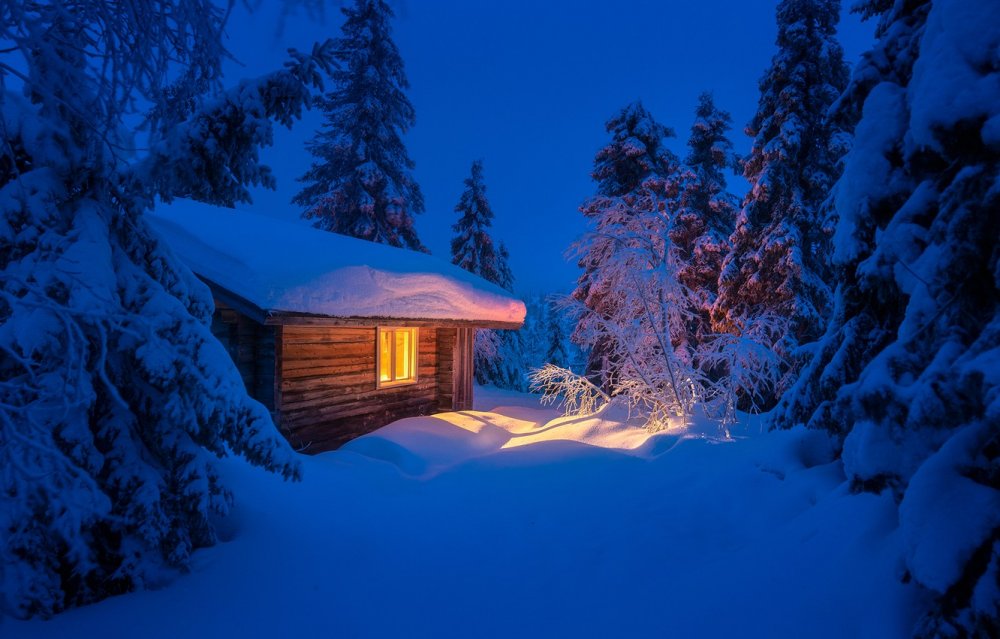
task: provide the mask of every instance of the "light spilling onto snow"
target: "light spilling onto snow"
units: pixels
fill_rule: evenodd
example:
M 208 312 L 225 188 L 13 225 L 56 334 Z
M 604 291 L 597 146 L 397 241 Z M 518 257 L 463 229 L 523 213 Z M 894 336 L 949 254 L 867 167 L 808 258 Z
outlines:
M 524 321 L 525 305 L 502 289 L 451 264 L 428 255 L 314 229 L 303 224 L 284 221 L 244 211 L 235 211 L 179 199 L 170 206 L 161 206 L 150 217 L 153 226 L 194 273 L 251 302 L 262 310 L 348 317 L 415 319 L 441 319 L 518 324 Z

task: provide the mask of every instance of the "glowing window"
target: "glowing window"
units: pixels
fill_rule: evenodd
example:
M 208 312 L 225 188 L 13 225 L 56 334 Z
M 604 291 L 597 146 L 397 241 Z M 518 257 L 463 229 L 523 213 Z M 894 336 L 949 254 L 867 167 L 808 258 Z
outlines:
M 417 382 L 417 348 L 418 336 L 416 328 L 378 328 L 378 387 Z

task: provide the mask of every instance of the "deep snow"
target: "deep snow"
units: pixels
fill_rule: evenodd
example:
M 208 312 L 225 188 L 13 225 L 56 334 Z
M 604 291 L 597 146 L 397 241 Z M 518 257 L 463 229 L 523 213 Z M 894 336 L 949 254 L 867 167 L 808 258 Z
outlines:
M 907 637 L 924 597 L 914 586 L 903 585 L 896 509 L 889 496 L 849 495 L 839 462 L 830 462 L 825 435 L 800 429 L 760 434 L 752 426 L 733 442 L 679 432 L 650 435 L 613 408 L 589 419 L 558 418 L 531 396 L 477 388 L 477 410 L 402 420 L 331 453 L 302 458 L 306 479 L 290 485 L 234 459 L 225 461 L 225 474 L 239 498 L 233 515 L 219 526 L 226 541 L 196 553 L 193 569 L 160 590 L 125 595 L 61 614 L 51 621 L 14 622 L 8 618 L 0 627 L 3 637 L 542 637 Z
M 160 206 L 148 216 L 151 224 L 192 271 L 268 311 L 284 311 L 337 316 L 424 319 L 462 319 L 470 321 L 516 323 L 524 321 L 525 305 L 501 288 L 443 260 L 425 254 L 315 229 L 303 223 L 294 223 L 243 210 L 237 211 L 179 198 L 170 205 Z

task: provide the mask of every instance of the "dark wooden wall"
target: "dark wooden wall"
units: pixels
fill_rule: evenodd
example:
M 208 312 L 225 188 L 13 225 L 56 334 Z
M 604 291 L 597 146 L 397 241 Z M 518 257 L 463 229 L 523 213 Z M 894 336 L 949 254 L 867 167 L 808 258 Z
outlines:
M 452 408 L 451 354 L 454 347 L 455 329 L 419 327 L 417 383 L 378 388 L 376 381 L 376 327 L 337 327 L 285 325 L 281 327 L 279 354 L 278 414 L 282 430 L 295 447 L 306 452 L 318 452 L 335 448 L 350 440 L 401 418 L 429 414 Z
M 262 403 L 271 411 L 275 411 L 275 357 L 276 329 L 281 327 L 262 325 L 258 323 L 221 302 L 216 299 L 216 310 L 213 316 L 211 329 L 214 334 L 226 348 L 237 367 L 249 394 Z
M 441 410 L 454 410 L 454 385 L 453 376 L 454 366 L 453 355 L 455 348 L 456 334 L 457 330 L 453 328 L 437 328 L 437 350 L 438 354 L 437 369 L 437 383 L 438 405 Z

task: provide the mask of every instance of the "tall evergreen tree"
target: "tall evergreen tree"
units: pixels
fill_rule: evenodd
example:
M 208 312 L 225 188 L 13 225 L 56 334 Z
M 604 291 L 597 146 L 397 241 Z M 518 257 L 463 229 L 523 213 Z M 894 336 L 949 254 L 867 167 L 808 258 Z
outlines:
M 414 109 L 405 94 L 408 84 L 401 56 L 391 37 L 392 10 L 384 0 L 356 0 L 352 6 L 341 8 L 347 19 L 342 27 L 342 37 L 334 41 L 340 68 L 334 74 L 335 87 L 319 102 L 325 113 L 324 126 L 306 147 L 316 159 L 300 181 L 307 185 L 292 200 L 305 208 L 303 215 L 319 228 L 376 242 L 425 251 L 416 233 L 413 216 L 424 211 L 423 195 L 411 174 L 414 164 L 408 154 L 401 138 L 415 123 Z
M 499 387 L 522 391 L 527 390 L 526 364 L 525 359 L 524 337 L 519 330 L 496 330 L 496 334 L 498 350 L 490 381 Z M 498 245 L 497 264 L 496 268 L 498 276 L 497 284 L 509 292 L 513 292 L 514 286 L 514 274 L 509 262 L 509 253 L 503 241 Z
M 559 311 L 555 304 L 550 303 L 547 307 L 546 318 L 546 324 L 548 328 L 548 341 L 545 356 L 545 363 L 551 364 L 565 368 L 569 366 L 569 356 L 566 349 L 566 336 L 563 328 Z
M 0 67 L 0 86 L 21 88 L 0 93 L 0 475 L 0 614 L 48 616 L 62 609 L 157 583 L 168 572 L 186 567 L 194 549 L 214 542 L 213 518 L 226 512 L 232 499 L 214 459 L 232 453 L 288 477 L 298 476 L 298 464 L 262 405 L 248 397 L 237 369 L 210 331 L 211 293 L 160 240 L 144 216 L 156 201 L 191 195 L 220 204 L 249 200 L 249 185 L 273 182 L 258 153 L 273 137 L 272 119 L 290 125 L 322 84 L 319 72 L 330 68 L 329 47 L 317 47 L 310 56 L 293 51 L 285 69 L 227 91 L 219 90 L 224 12 L 206 0 L 152 0 L 122 12 L 116 1 L 80 0 L 70 3 L 17 3 L 0 6 L 0 34 L 12 65 Z M 130 125 L 141 119 L 136 104 L 157 104 L 145 149 L 130 158 L 120 157 Z
M 848 120 L 863 112 L 834 197 L 837 216 L 834 259 L 840 276 L 832 318 L 812 360 L 776 410 L 776 425 L 787 427 L 802 423 L 834 433 L 842 443 L 843 466 L 854 490 L 892 492 L 900 503 L 900 525 L 908 577 L 938 595 L 937 604 L 918 626 L 919 637 L 997 636 L 1000 627 L 1000 402 L 1000 250 L 1000 73 L 995 52 L 1000 49 L 1000 5 L 969 0 L 942 0 L 893 3 L 872 0 L 859 7 L 865 15 L 880 17 L 875 48 L 864 57 L 838 107 Z
M 689 288 L 696 297 L 694 301 L 697 311 L 691 322 L 690 339 L 697 340 L 711 332 L 711 310 L 717 297 L 719 272 L 729 248 L 729 237 L 733 231 L 738 201 L 727 190 L 726 172 L 735 168 L 735 157 L 727 133 L 731 126 L 730 115 L 716 107 L 710 93 L 700 95 L 695 119 L 688 142 L 689 152 L 684 164 L 670 178 L 676 182 L 676 207 L 670 235 L 683 265 L 678 276 L 679 281 Z
M 452 227 L 455 234 L 451 242 L 452 263 L 511 292 L 514 284 L 513 274 L 509 264 L 509 254 L 503 242 L 495 246 L 490 230 L 494 216 L 486 194 L 482 160 L 475 160 L 472 165 L 470 176 L 464 180 L 465 188 L 455 209 L 460 218 Z M 524 352 L 521 334 L 517 331 L 481 329 L 477 331 L 474 355 L 474 369 L 477 382 L 484 384 L 491 383 L 499 387 L 523 390 L 526 386 L 524 371 Z
M 514 278 L 513 271 L 510 265 L 510 254 L 505 244 L 502 240 L 499 242 L 497 264 L 498 279 L 496 283 L 504 289 L 513 293 L 515 279 Z
M 464 182 L 466 188 L 455 208 L 460 217 L 452 228 L 455 234 L 451 242 L 452 263 L 489 281 L 507 288 L 501 280 L 501 274 L 499 270 L 499 256 L 490 233 L 490 229 L 494 215 L 486 195 L 486 188 L 483 177 L 483 164 L 481 160 L 475 160 L 472 165 L 470 175 Z
M 579 210 L 594 224 L 595 232 L 576 250 L 581 251 L 579 265 L 583 272 L 572 295 L 587 310 L 581 315 L 572 337 L 579 344 L 585 344 L 584 335 L 592 334 L 595 323 L 616 313 L 622 298 L 604 268 L 614 250 L 614 240 L 602 231 L 620 224 L 619 216 L 631 208 L 620 203 L 622 197 L 638 192 L 648 178 L 664 178 L 676 168 L 678 158 L 664 145 L 664 139 L 674 135 L 672 130 L 658 123 L 639 102 L 627 106 L 606 123 L 606 131 L 612 135 L 612 141 L 595 155 L 592 177 L 597 184 L 597 195 L 586 202 Z M 613 364 L 609 359 L 614 349 L 609 337 L 603 337 L 591 344 L 585 374 L 606 386 Z
M 830 305 L 829 225 L 825 223 L 822 205 L 837 175 L 843 137 L 826 113 L 846 85 L 849 74 L 836 36 L 840 0 L 782 0 L 777 7 L 778 51 L 760 83 L 761 93 L 757 113 L 745 131 L 754 138 L 751 154 L 744 164 L 744 175 L 751 185 L 731 238 L 731 249 L 723 264 L 713 317 L 718 331 L 738 331 L 744 317 L 769 313 L 788 319 L 791 326 L 779 349 L 793 369 L 799 346 L 819 338 Z

